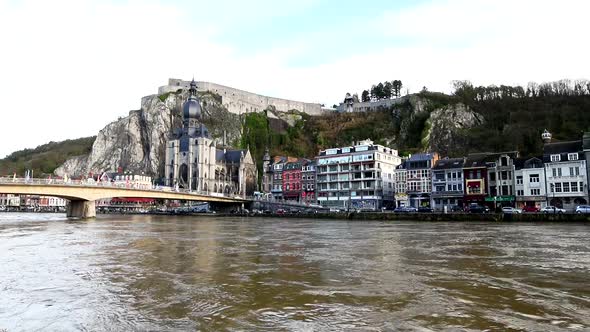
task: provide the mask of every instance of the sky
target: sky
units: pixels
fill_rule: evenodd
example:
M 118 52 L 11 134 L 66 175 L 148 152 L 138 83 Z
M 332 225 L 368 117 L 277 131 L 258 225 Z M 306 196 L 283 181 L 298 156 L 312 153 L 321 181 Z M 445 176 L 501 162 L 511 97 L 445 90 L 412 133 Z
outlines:
M 0 0 L 0 158 L 16 150 L 35 147 L 48 142 L 94 135 L 107 124 L 140 107 L 140 97 L 153 94 L 172 77 L 213 82 L 269 96 L 331 105 L 339 103 L 347 92 L 359 94 L 376 83 L 399 79 L 411 94 L 425 87 L 432 91 L 451 92 L 451 80 L 469 80 L 477 85 L 526 85 L 529 81 L 544 82 L 566 78 L 573 79 L 590 78 L 587 16 L 590 11 L 590 1 L 584 0 L 399 0 L 348 1 L 302 0 L 196 1 L 192 0 L 162 1 L 75 0 L 29 1 Z

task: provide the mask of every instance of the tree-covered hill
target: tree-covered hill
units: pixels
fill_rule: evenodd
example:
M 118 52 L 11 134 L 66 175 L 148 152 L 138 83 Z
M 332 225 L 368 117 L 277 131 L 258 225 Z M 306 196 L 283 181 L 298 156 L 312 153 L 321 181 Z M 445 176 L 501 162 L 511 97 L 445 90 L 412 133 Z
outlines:
M 459 105 L 482 118 L 481 124 L 457 130 L 446 146 L 438 150 L 443 156 L 458 157 L 474 152 L 519 150 L 523 156 L 542 154 L 541 132 L 547 128 L 556 140 L 572 140 L 580 138 L 582 132 L 590 130 L 590 83 L 586 81 L 562 81 L 539 84 L 531 83 L 527 88 L 504 86 L 475 87 L 465 81 L 455 82 L 455 92 L 450 95 L 425 91 L 414 96 L 422 106 L 418 107 L 407 97 L 406 102 L 384 109 L 360 113 L 330 113 L 319 116 L 310 116 L 302 114 L 294 126 L 279 126 L 271 123 L 281 120 L 271 119 L 263 113 L 251 113 L 246 116 L 241 144 L 244 148 L 249 146 L 256 160 L 260 162 L 266 146 L 270 147 L 271 155 L 287 155 L 313 158 L 320 149 L 351 144 L 355 140 L 370 138 L 378 143 L 397 148 L 403 154 L 419 152 L 438 146 L 437 142 L 424 142 L 442 135 L 430 135 L 440 129 L 435 127 L 442 121 L 432 123 L 432 115 L 435 111 L 455 108 Z M 450 123 L 459 119 L 448 118 L 443 120 Z
M 18 176 L 24 176 L 26 170 L 33 170 L 34 176 L 42 176 L 50 174 L 67 159 L 74 156 L 89 154 L 96 136 L 67 140 L 59 142 L 50 142 L 32 149 L 26 149 L 14 152 L 5 158 L 0 160 L 0 176 L 12 175 L 16 172 Z

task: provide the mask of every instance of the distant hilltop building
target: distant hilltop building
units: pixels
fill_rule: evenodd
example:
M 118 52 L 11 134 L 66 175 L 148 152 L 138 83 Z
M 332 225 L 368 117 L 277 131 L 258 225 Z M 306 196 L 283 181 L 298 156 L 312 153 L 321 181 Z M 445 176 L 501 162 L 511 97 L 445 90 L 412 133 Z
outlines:
M 408 98 L 405 96 L 392 99 L 384 99 L 373 101 L 360 102 L 356 94 L 352 95 L 348 92 L 345 96 L 344 101 L 337 106 L 336 111 L 339 112 L 344 112 L 348 113 L 353 112 L 361 112 L 374 111 L 383 108 L 388 108 L 393 105 L 403 104 Z
M 229 195 L 251 196 L 256 189 L 257 173 L 257 168 L 249 150 L 241 150 L 222 148 L 217 148 L 202 120 L 202 110 L 197 94 L 196 82 L 192 81 L 189 85 L 189 96 L 183 107 L 183 128 L 177 128 L 168 141 L 166 151 L 166 162 L 165 167 L 166 185 L 190 190 Z
M 256 112 L 262 112 L 270 106 L 273 106 L 277 111 L 284 112 L 292 110 L 297 110 L 312 115 L 320 115 L 323 109 L 320 103 L 310 103 L 271 97 L 261 95 L 210 82 L 196 81 L 196 91 L 209 91 L 218 94 L 222 99 L 221 104 L 231 112 L 237 114 Z M 158 89 L 158 94 L 163 94 L 177 91 L 179 89 L 189 90 L 191 82 L 178 79 L 170 78 L 168 84 Z

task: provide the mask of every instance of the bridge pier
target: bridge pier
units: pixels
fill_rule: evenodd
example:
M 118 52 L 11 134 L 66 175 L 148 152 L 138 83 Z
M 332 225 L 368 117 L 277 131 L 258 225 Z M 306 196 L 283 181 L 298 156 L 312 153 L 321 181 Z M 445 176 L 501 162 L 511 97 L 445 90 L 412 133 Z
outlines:
M 69 204 L 67 205 L 67 209 L 66 213 L 67 217 L 84 218 L 84 219 L 88 218 L 92 218 L 96 217 L 95 201 L 77 200 L 70 200 Z

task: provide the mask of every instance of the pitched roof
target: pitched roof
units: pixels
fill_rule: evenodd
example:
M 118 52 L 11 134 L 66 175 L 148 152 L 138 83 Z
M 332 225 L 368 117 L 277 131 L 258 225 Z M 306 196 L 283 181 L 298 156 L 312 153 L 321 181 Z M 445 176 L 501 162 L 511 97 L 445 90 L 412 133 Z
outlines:
M 577 140 L 575 141 L 567 141 L 551 143 L 544 144 L 543 151 L 544 155 L 558 154 L 567 153 L 572 153 L 582 151 L 582 140 Z
M 434 169 L 448 169 L 459 168 L 463 168 L 464 162 L 464 158 L 448 158 L 444 159 L 441 159 L 437 161 L 433 168 Z

